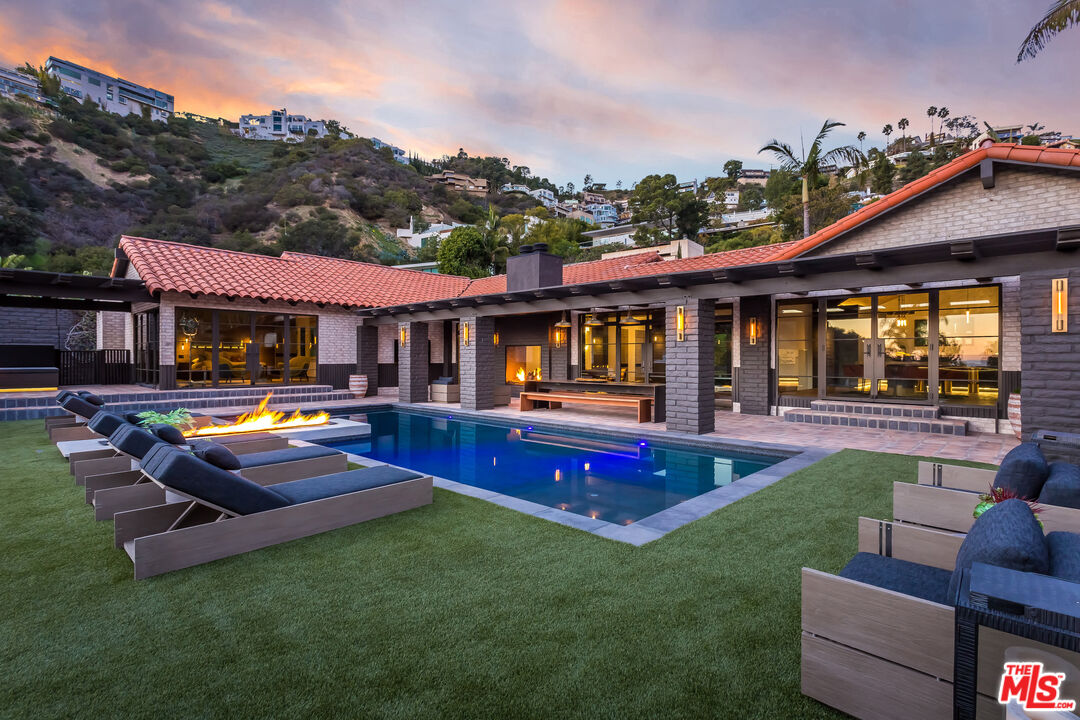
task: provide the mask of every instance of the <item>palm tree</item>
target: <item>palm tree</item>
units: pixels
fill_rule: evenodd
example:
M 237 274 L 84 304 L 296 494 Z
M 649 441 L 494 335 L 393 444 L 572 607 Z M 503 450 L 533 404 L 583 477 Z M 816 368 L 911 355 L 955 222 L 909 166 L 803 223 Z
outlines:
M 884 151 L 887 156 L 889 147 L 889 138 L 893 132 L 893 127 L 891 124 L 887 124 L 882 128 L 882 132 L 885 137 L 885 147 Z
M 495 273 L 499 273 L 505 268 L 506 260 L 510 253 L 510 247 L 506 234 L 500 232 L 500 219 L 493 206 L 489 205 L 488 214 L 483 223 L 479 228 L 483 239 L 484 249 L 485 254 L 490 258 L 492 268 Z
M 901 118 L 897 124 L 902 133 L 902 146 L 903 150 L 907 150 L 906 135 L 906 130 L 910 124 L 908 118 Z
M 1069 27 L 1080 25 L 1080 0 L 1055 0 L 1046 15 L 1036 23 L 1020 46 L 1017 57 L 1017 63 L 1033 58 L 1046 46 L 1050 39 Z
M 934 143 L 934 120 L 937 116 L 938 108 L 935 106 L 930 106 L 926 111 L 931 123 L 929 138 L 929 143 L 932 147 Z
M 774 139 L 762 147 L 757 153 L 771 152 L 779 162 L 781 169 L 798 174 L 802 179 L 803 231 L 804 237 L 810 236 L 809 192 L 811 185 L 816 182 L 820 174 L 820 168 L 824 165 L 846 163 L 855 165 L 865 161 L 862 151 L 852 145 L 845 145 L 826 151 L 823 146 L 826 139 L 833 129 L 846 124 L 835 120 L 827 119 L 815 138 L 809 149 L 802 152 L 801 157 L 795 155 L 790 144 Z
M 863 152 L 863 145 L 865 138 L 866 140 L 867 135 L 864 131 L 860 131 L 857 136 L 857 138 L 860 144 L 860 153 Z
M 939 125 L 939 134 L 944 134 L 943 127 L 944 121 L 949 117 L 950 113 L 949 109 L 943 105 L 938 111 L 937 116 L 942 122 Z

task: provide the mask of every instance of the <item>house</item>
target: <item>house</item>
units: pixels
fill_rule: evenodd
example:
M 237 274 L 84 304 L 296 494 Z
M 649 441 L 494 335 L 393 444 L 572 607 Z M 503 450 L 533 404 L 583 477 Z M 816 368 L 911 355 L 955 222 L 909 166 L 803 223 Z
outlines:
M 51 56 L 46 60 L 45 71 L 61 79 L 61 91 L 81 101 L 88 98 L 94 102 L 104 111 L 121 115 L 134 114 L 138 115 L 149 114 L 150 119 L 167 122 L 174 112 L 174 95 L 113 76 L 64 60 Z
M 24 74 L 12 69 L 0 67 L 0 96 L 14 97 L 21 95 L 38 102 L 45 102 L 46 98 L 42 95 L 40 84 L 36 78 Z
M 586 205 L 599 205 L 606 204 L 610 201 L 603 194 L 591 191 L 583 191 L 582 196 L 582 203 Z
M 410 216 L 409 228 L 401 228 L 396 230 L 396 236 L 400 239 L 405 240 L 411 247 L 421 248 L 433 239 L 440 240 L 446 237 L 455 228 L 464 226 L 460 223 L 453 223 L 445 224 L 439 223 L 431 225 L 423 231 L 415 231 L 414 217 Z
M 308 136 L 319 138 L 325 137 L 328 133 L 324 121 L 314 121 L 303 115 L 290 114 L 283 108 L 279 110 L 272 110 L 268 115 L 242 115 L 239 119 L 239 127 L 232 132 L 240 137 L 254 140 L 283 141 L 293 143 L 302 142 Z
M 409 164 L 409 159 L 403 149 L 399 147 L 383 141 L 372 136 L 371 140 L 376 150 L 380 150 L 385 147 L 391 148 L 392 153 L 395 161 L 402 164 Z
M 763 186 L 766 184 L 770 175 L 770 171 L 761 169 L 742 169 L 739 174 L 738 178 L 738 182 Z
M 540 188 L 533 190 L 531 190 L 527 193 L 540 202 L 545 207 L 551 209 L 556 205 L 556 198 L 554 192 L 545 188 Z
M 784 416 L 788 421 L 861 425 L 882 408 L 918 408 L 920 417 L 894 416 L 898 429 L 928 430 L 941 435 L 1005 431 L 1008 395 L 1022 393 L 1024 437 L 1036 431 L 1080 432 L 1078 362 L 1066 349 L 1080 343 L 1080 150 L 987 143 L 805 238 L 731 251 L 665 259 L 657 250 L 564 266 L 560 258 L 543 252 L 510 257 L 506 275 L 471 279 L 288 252 L 272 257 L 123 236 L 112 273 L 117 282 L 141 283 L 142 299 L 127 296 L 132 311 L 102 313 L 126 327 L 138 382 L 163 388 L 319 382 L 345 387 L 353 372 L 396 384 L 400 403 L 426 402 L 432 372 L 460 378 L 462 409 L 490 409 L 496 387 L 514 380 L 504 374 L 510 353 L 526 348 L 540 360 L 544 378 L 665 384 L 668 431 L 711 433 L 718 412 Z M 639 330 L 620 330 L 620 320 L 633 311 Z M 571 326 L 565 334 L 552 331 L 564 317 Z
M 697 179 L 681 182 L 677 185 L 677 191 L 682 192 L 688 192 L 697 193 L 699 186 Z
M 728 190 L 724 191 L 723 202 L 726 207 L 731 208 L 738 206 L 740 197 L 740 192 L 736 190 Z
M 444 185 L 453 190 L 467 194 L 477 196 L 483 196 L 487 194 L 488 190 L 488 180 L 481 178 L 473 178 L 461 173 L 445 170 L 429 177 L 433 182 Z
M 705 248 L 699 243 L 686 237 L 660 245 L 645 247 L 640 247 L 603 253 L 601 259 L 623 258 L 643 254 L 647 255 L 654 254 L 658 256 L 663 260 L 671 260 L 702 256 Z
M 500 187 L 500 193 L 507 194 L 513 193 L 530 195 L 530 190 L 526 185 L 506 183 Z
M 585 210 L 592 215 L 594 221 L 602 227 L 610 227 L 616 225 L 618 221 L 618 212 L 612 204 L 606 202 L 598 204 L 587 204 Z

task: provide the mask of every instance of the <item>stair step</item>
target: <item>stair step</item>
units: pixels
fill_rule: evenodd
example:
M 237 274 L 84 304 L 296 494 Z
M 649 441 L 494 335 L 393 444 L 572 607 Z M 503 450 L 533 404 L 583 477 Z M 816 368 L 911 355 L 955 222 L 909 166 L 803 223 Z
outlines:
M 869 415 L 865 413 L 845 413 L 798 409 L 786 411 L 783 417 L 785 421 L 821 425 L 903 431 L 960 436 L 967 435 L 967 420 L 951 419 L 889 416 L 885 415 Z
M 827 412 L 848 414 L 911 418 L 935 419 L 940 417 L 940 409 L 935 406 L 881 403 L 871 402 L 857 402 L 834 400 L 816 400 L 811 403 L 811 410 L 817 412 Z

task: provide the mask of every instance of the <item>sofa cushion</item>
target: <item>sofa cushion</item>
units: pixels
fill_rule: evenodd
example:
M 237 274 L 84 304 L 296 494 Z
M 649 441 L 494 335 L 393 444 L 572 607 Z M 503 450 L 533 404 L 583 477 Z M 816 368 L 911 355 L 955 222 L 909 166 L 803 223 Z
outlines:
M 1065 532 L 1050 532 L 1046 537 L 1050 558 L 1050 575 L 1072 582 L 1080 583 L 1080 534 Z
M 151 449 L 158 445 L 166 443 L 148 430 L 134 425 L 126 424 L 119 427 L 110 435 L 109 442 L 117 450 L 137 459 L 143 459 Z
M 237 458 L 239 468 L 259 467 L 286 462 L 338 455 L 340 451 L 320 446 L 310 445 L 311 446 L 292 447 L 275 450 L 244 454 Z
M 294 504 L 312 501 L 375 488 L 422 477 L 419 473 L 388 466 L 358 469 L 345 472 L 276 484 L 272 486 L 274 490 Z
M 838 576 L 942 604 L 949 604 L 947 592 L 951 575 L 950 571 L 871 553 L 859 552 L 840 572 Z
M 157 437 L 171 444 L 178 445 L 185 445 L 188 441 L 180 430 L 174 426 L 162 423 L 154 423 L 149 428 Z
M 1055 462 L 1050 465 L 1049 476 L 1042 488 L 1038 499 L 1041 504 L 1067 507 L 1080 509 L 1080 467 L 1066 462 Z
M 1011 490 L 1019 497 L 1030 499 L 1038 498 L 1042 487 L 1048 476 L 1050 469 L 1042 452 L 1036 444 L 1028 442 L 1020 444 L 1008 453 L 1002 461 L 994 481 L 995 487 Z
M 978 562 L 1021 571 L 1046 574 L 1049 570 L 1049 554 L 1043 531 L 1031 510 L 1023 500 L 1011 499 L 995 505 L 982 514 L 975 522 L 963 542 L 957 554 L 956 566 L 949 584 L 948 594 L 949 604 L 953 603 L 960 581 L 961 572 L 970 568 L 973 563 Z
M 94 432 L 100 435 L 107 437 L 111 436 L 116 429 L 123 425 L 129 424 L 125 417 L 106 410 L 102 410 L 98 412 L 88 421 L 87 426 Z
M 227 448 L 221 445 L 204 440 L 196 440 L 191 443 L 191 450 L 193 455 L 219 468 L 231 471 L 240 469 L 242 465 L 239 459 Z
M 274 491 L 219 468 L 173 446 L 157 448 L 142 467 L 150 476 L 173 490 L 240 515 L 251 514 L 288 506 L 289 501 Z

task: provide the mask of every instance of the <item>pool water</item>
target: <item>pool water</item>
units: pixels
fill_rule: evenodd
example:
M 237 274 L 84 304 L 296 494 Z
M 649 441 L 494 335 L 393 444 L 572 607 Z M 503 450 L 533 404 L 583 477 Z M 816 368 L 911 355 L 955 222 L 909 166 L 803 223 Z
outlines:
M 722 454 L 561 432 L 533 430 L 532 425 L 506 426 L 392 410 L 367 413 L 371 437 L 319 443 L 347 452 L 555 508 L 618 524 L 629 524 L 775 464 L 785 458 L 753 455 Z

